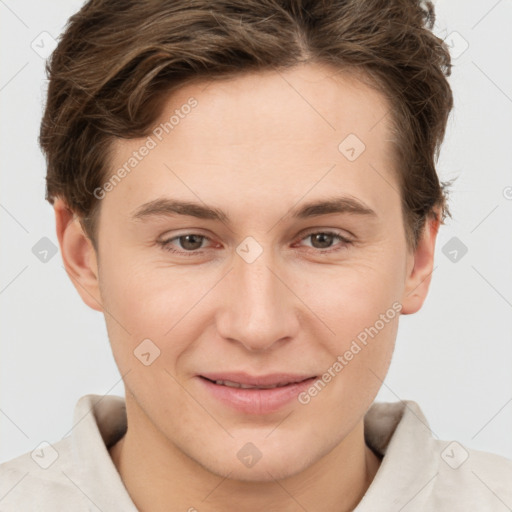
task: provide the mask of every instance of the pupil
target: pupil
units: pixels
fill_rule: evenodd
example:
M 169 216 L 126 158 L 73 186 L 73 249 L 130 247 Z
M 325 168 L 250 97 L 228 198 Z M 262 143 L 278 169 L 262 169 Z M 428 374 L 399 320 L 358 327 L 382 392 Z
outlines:
M 322 239 L 327 239 L 327 245 L 319 247 L 322 248 L 328 248 L 332 239 L 332 235 L 331 235 L 324 233 L 320 233 L 313 236 L 313 240 L 320 239 L 320 243 L 322 244 Z M 314 242 L 313 245 L 314 247 Z
M 199 248 L 201 245 L 201 236 L 193 235 L 185 235 L 181 237 L 180 238 L 180 242 L 182 243 L 182 247 L 186 249 L 190 249 L 191 250 Z M 189 244 L 190 244 L 189 239 L 193 239 L 195 238 L 199 239 L 199 242 L 191 242 L 192 246 L 191 248 Z M 183 240 L 185 240 L 185 243 L 183 243 Z

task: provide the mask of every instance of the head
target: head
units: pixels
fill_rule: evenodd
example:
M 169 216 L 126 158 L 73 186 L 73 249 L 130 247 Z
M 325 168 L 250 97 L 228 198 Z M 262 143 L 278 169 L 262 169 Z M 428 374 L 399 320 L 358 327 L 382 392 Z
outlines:
M 450 59 L 446 45 L 430 32 L 435 18 L 431 3 L 403 0 L 383 2 L 275 1 L 197 2 L 91 1 L 72 17 L 49 63 L 48 99 L 39 138 L 48 161 L 47 198 L 56 211 L 57 232 L 66 269 L 86 305 L 104 313 L 113 355 L 124 379 L 132 424 L 165 440 L 208 470 L 247 481 L 294 474 L 326 455 L 353 432 L 376 396 L 391 361 L 400 315 L 419 311 L 428 292 L 437 230 L 448 213 L 445 186 L 438 179 L 435 166 L 453 99 L 449 85 Z M 264 414 L 244 413 L 214 399 L 204 388 L 203 374 L 240 371 L 257 376 L 283 372 L 315 377 L 317 384 L 278 410 Z M 241 465 L 237 452 L 251 442 L 263 456 L 253 468 Z M 280 423 L 270 437 L 268 428 Z

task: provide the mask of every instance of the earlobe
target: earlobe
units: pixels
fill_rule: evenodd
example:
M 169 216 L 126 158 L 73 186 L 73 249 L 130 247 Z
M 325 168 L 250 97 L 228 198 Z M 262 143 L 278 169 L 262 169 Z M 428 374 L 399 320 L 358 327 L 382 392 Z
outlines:
M 65 269 L 73 284 L 84 302 L 94 310 L 103 311 L 99 288 L 98 269 L 96 253 L 92 244 L 83 229 L 78 217 L 71 211 L 62 199 L 58 198 L 53 203 L 56 219 L 56 230 Z
M 412 314 L 417 312 L 422 306 L 426 298 L 430 284 L 433 270 L 435 243 L 440 223 L 439 217 L 436 219 L 432 218 L 428 218 L 425 224 L 422 235 L 419 241 L 416 249 L 411 255 L 410 267 L 406 278 L 405 287 L 402 299 L 402 314 Z

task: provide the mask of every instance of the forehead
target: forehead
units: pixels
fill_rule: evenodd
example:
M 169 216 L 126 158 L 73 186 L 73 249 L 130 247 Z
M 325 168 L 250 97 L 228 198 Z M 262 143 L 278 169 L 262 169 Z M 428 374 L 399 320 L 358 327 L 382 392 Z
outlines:
M 224 203 L 245 205 L 279 198 L 290 206 L 310 191 L 316 196 L 322 193 L 332 194 L 333 187 L 374 205 L 376 210 L 385 208 L 386 194 L 398 194 L 392 167 L 392 150 L 389 131 L 389 107 L 383 96 L 355 77 L 326 66 L 309 64 L 283 71 L 250 72 L 230 79 L 197 82 L 183 87 L 168 96 L 150 134 L 155 145 L 109 196 L 109 202 L 122 200 L 118 207 L 131 211 L 145 201 L 164 196 L 197 199 L 197 193 L 206 202 L 208 197 Z M 122 166 L 147 139 L 118 140 L 113 145 L 112 171 Z M 393 189 L 382 192 L 383 186 Z
M 326 145 L 334 146 L 335 153 L 338 157 L 338 142 L 351 133 L 356 134 L 366 145 L 371 144 L 376 151 L 390 149 L 386 141 L 389 136 L 388 122 L 389 106 L 385 98 L 377 91 L 359 79 L 354 72 L 350 74 L 325 65 L 307 63 L 287 70 L 249 72 L 227 79 L 216 79 L 190 84 L 172 93 L 163 105 L 162 113 L 155 126 L 168 123 L 170 113 L 186 105 L 192 96 L 199 104 L 186 118 L 189 130 L 201 135 L 201 142 L 211 141 L 224 145 L 251 147 L 253 154 L 258 155 L 256 142 L 261 141 L 267 146 L 277 146 L 285 142 L 300 145 L 308 138 L 311 142 L 309 149 L 314 145 L 318 146 L 322 138 Z M 201 154 L 201 147 L 196 147 L 192 158 Z M 180 131 L 177 125 L 172 131 Z

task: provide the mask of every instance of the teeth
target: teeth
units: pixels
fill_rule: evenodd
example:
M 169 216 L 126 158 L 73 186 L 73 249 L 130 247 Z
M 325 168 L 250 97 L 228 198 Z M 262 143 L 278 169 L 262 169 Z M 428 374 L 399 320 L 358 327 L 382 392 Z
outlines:
M 273 388 L 286 386 L 286 385 L 290 383 L 284 383 L 280 384 L 263 386 L 263 385 L 259 386 L 255 386 L 238 383 L 230 381 L 215 380 L 215 384 L 222 385 L 230 387 L 246 389 L 256 389 L 254 388 L 263 389 L 273 389 Z

